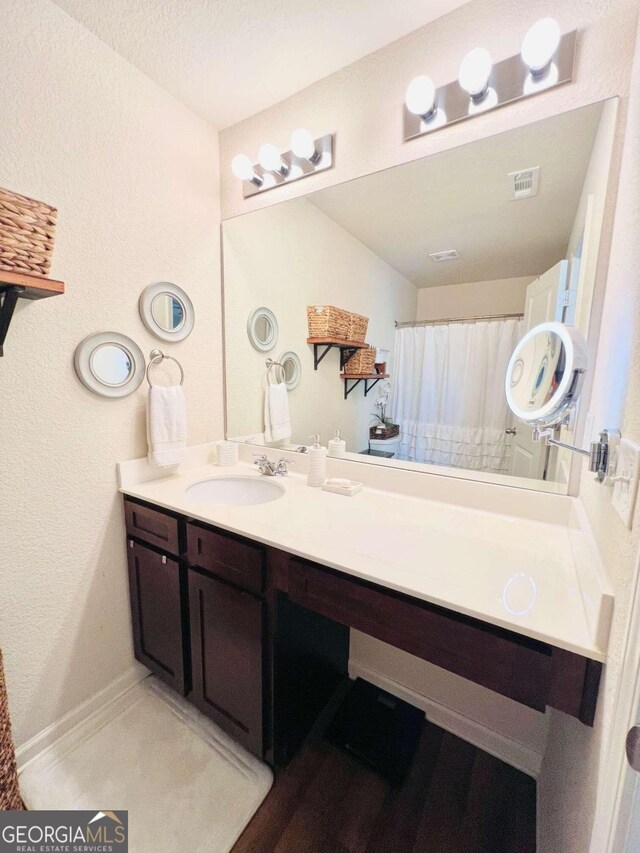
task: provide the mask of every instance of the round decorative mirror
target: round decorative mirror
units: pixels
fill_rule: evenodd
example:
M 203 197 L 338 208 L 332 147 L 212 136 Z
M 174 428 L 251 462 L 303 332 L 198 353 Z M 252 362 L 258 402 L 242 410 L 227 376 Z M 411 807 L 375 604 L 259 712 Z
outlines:
M 272 311 L 264 307 L 260 307 L 253 312 L 249 317 L 247 323 L 247 333 L 251 343 L 255 349 L 263 352 L 270 351 L 276 345 L 278 338 L 278 323 L 276 318 Z
M 74 367 L 81 382 L 90 390 L 99 395 L 112 398 L 127 396 L 139 387 L 145 374 L 145 361 L 141 349 L 129 338 L 118 333 L 106 332 L 88 336 L 77 346 L 74 357 Z
M 284 372 L 284 382 L 289 392 L 297 387 L 300 381 L 301 375 L 301 363 L 297 354 L 292 351 L 288 351 L 281 354 L 277 361 L 281 364 Z
M 180 341 L 186 338 L 192 331 L 194 324 L 194 309 L 191 300 L 182 288 L 170 282 L 158 282 L 147 287 L 142 293 L 139 300 L 139 309 L 141 317 L 147 329 L 159 339 L 167 341 Z
M 547 322 L 534 327 L 525 334 L 516 347 L 509 362 L 505 379 L 505 390 L 507 402 L 511 410 L 517 417 L 533 426 L 548 426 L 560 423 L 578 399 L 587 365 L 587 345 L 578 329 L 555 322 Z

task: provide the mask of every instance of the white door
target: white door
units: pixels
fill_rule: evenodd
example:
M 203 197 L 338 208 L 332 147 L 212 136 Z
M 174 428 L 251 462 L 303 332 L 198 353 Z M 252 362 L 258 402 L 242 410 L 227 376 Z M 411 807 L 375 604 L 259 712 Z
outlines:
M 562 321 L 564 309 L 564 294 L 567 284 L 568 260 L 562 260 L 527 286 L 526 291 L 524 319 L 525 331 L 543 322 L 555 320 Z M 532 442 L 532 428 L 521 422 L 515 424 L 516 433 L 513 439 L 510 472 L 513 476 L 542 479 L 549 459 L 549 447 L 541 442 Z
M 527 330 L 538 324 L 549 321 L 563 321 L 564 305 L 564 294 L 567 286 L 568 260 L 562 260 L 527 286 L 524 317 L 525 325 Z

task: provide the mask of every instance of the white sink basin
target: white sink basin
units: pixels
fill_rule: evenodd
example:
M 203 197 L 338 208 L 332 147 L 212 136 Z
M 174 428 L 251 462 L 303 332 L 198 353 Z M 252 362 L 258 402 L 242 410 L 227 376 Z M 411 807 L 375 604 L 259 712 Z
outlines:
M 200 481 L 189 486 L 186 490 L 186 494 L 191 498 L 203 503 L 232 506 L 245 506 L 266 503 L 279 499 L 284 493 L 284 488 L 272 479 L 244 476 L 232 476 L 228 477 L 217 477 Z

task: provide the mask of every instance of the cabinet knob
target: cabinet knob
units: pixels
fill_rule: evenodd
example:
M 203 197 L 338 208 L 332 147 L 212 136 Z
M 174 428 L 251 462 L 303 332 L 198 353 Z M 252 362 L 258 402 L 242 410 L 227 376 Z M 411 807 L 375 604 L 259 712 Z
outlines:
M 161 558 L 162 564 L 166 564 L 167 562 L 167 557 L 164 555 L 163 554 Z
M 129 547 L 132 549 L 134 546 L 134 542 L 131 538 L 129 541 Z

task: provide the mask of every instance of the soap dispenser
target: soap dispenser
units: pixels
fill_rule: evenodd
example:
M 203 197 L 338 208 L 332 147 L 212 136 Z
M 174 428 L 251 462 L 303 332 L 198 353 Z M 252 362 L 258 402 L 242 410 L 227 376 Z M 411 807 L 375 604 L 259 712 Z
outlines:
M 336 458 L 344 457 L 346 452 L 346 442 L 340 438 L 340 429 L 335 429 L 335 437 L 328 442 L 328 456 Z
M 308 449 L 308 466 L 307 483 L 309 486 L 318 487 L 322 486 L 326 478 L 326 459 L 327 449 L 320 444 L 320 435 L 316 433 L 313 437 L 315 443 Z

